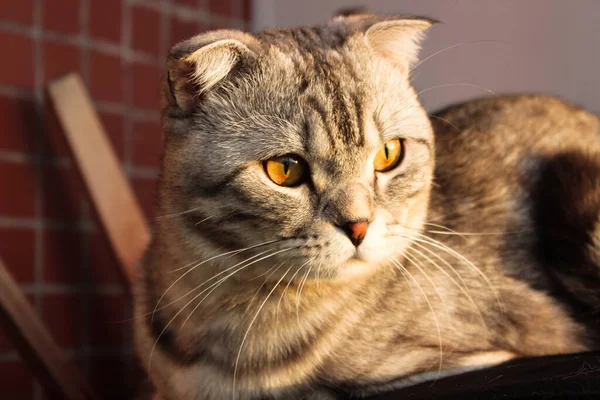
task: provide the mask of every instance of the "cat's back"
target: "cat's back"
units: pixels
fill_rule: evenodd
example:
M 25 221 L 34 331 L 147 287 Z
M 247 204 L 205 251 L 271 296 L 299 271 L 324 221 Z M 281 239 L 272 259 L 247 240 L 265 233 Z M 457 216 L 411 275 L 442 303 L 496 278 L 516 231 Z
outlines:
M 564 241 L 564 237 L 582 237 L 582 243 L 600 232 L 594 225 L 600 214 L 600 123 L 598 116 L 583 109 L 551 96 L 535 95 L 509 95 L 476 100 L 449 107 L 431 117 L 436 143 L 436 164 L 429 219 L 454 231 L 479 233 L 473 240 L 466 241 L 457 236 L 449 236 L 443 240 L 478 265 L 486 265 L 539 288 L 551 287 L 542 270 L 561 271 L 556 259 L 563 259 L 573 277 L 568 290 L 576 297 L 583 297 L 582 273 L 576 271 L 587 268 L 590 272 L 587 280 L 595 284 L 600 281 L 599 265 L 578 250 L 584 247 Z M 590 304 L 597 301 L 595 297 L 580 302 Z M 553 249 L 568 249 L 556 256 Z M 595 243 L 589 245 L 597 251 Z
M 432 115 L 431 120 L 436 134 L 437 148 L 443 151 L 437 155 L 443 157 L 448 147 L 463 146 L 464 150 L 477 152 L 486 151 L 488 157 L 496 154 L 504 157 L 519 154 L 526 150 L 534 150 L 542 153 L 593 147 L 600 148 L 600 124 L 597 116 L 581 108 L 555 97 L 544 95 L 502 95 L 474 100 L 451 106 Z
M 435 132 L 436 164 L 434 182 L 433 203 L 440 203 L 438 208 L 457 207 L 477 207 L 487 214 L 489 209 L 502 209 L 508 213 L 515 213 L 515 207 L 523 208 L 536 177 L 548 161 L 561 154 L 572 152 L 587 154 L 600 153 L 600 122 L 597 116 L 585 110 L 554 97 L 541 95 L 506 95 L 475 100 L 452 106 L 430 117 Z M 521 198 L 521 202 L 514 203 L 516 198 Z

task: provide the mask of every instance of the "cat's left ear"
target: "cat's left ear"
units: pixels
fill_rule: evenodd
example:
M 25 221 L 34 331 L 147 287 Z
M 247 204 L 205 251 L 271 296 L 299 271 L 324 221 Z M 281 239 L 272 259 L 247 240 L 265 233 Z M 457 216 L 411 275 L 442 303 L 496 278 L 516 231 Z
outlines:
M 368 28 L 365 34 L 368 43 L 373 50 L 381 56 L 391 60 L 403 68 L 409 69 L 414 66 L 418 59 L 418 56 L 422 41 L 425 37 L 425 32 L 432 26 L 435 21 L 421 18 L 409 19 L 390 20 L 377 23 Z
M 374 52 L 380 56 L 392 61 L 402 69 L 408 71 L 417 61 L 421 43 L 425 37 L 425 32 L 438 21 L 422 17 L 386 16 L 381 16 L 366 14 L 359 14 L 346 17 L 336 17 L 332 23 L 340 23 L 350 28 L 350 30 L 364 35 L 368 45 Z

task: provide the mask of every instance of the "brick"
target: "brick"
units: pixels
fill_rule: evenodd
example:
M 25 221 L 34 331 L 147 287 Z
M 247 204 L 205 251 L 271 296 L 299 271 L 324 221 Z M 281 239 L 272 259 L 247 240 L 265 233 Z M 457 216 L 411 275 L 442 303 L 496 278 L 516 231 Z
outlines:
M 81 73 L 80 52 L 79 48 L 76 46 L 66 44 L 47 41 L 44 41 L 42 45 L 43 47 L 43 78 L 45 83 L 47 83 L 51 80 L 61 76 L 70 72 L 74 72 Z
M 47 392 L 42 386 L 42 395 L 40 399 L 39 400 L 64 400 L 60 395 L 53 393 Z M 38 400 L 37 397 L 35 400 Z M 80 369 L 81 371 L 81 366 Z
M 75 33 L 79 32 L 79 14 L 80 0 L 43 0 L 42 11 L 43 9 L 42 23 L 44 27 L 51 30 L 69 33 Z
M 9 339 L 6 335 L 1 329 L 0 332 L 0 353 L 8 352 L 12 351 L 16 351 L 13 346 Z M 1 360 L 0 363 L 1 365 Z
M 34 378 L 24 362 L 20 360 L 10 361 L 0 361 L 0 376 L 2 379 L 2 399 L 8 399 L 29 400 L 33 399 Z
M 88 251 L 89 273 L 91 282 L 95 285 L 106 284 L 122 284 L 124 278 L 119 264 L 112 248 L 104 232 L 100 230 L 99 232 L 93 232 L 89 234 L 87 238 L 88 244 Z
M 133 178 L 131 182 L 134 192 L 147 219 L 150 219 L 154 217 L 156 212 L 156 205 L 157 183 L 156 179 L 149 179 Z
M 160 31 L 161 33 L 160 24 L 161 20 L 160 15 L 156 10 L 143 7 L 133 7 L 131 11 L 132 19 L 132 47 L 137 50 L 154 55 L 159 55 L 161 42 Z
M 67 359 L 71 361 L 72 365 L 76 368 L 82 373 L 85 371 L 85 361 L 83 356 L 75 354 L 67 354 Z M 34 400 L 66 400 L 65 397 L 58 393 L 49 392 L 42 386 L 42 394 L 41 398 L 37 398 Z
M 130 323 L 124 321 L 126 318 L 124 310 L 128 302 L 125 294 L 116 295 L 94 294 L 91 297 L 91 306 L 90 315 L 93 315 L 90 321 L 90 346 L 108 348 L 106 347 L 118 348 L 122 347 L 125 341 L 125 329 L 132 329 Z
M 81 201 L 86 198 L 86 193 L 82 179 L 75 165 L 67 166 L 45 165 L 43 169 L 43 186 L 44 190 L 43 201 L 43 214 L 45 218 L 66 223 L 75 224 L 81 219 Z
M 133 382 L 147 382 L 148 380 L 148 376 L 145 367 L 142 363 L 138 358 L 139 357 L 134 357 L 133 361 L 132 362 L 132 378 L 131 378 Z
M 42 136 L 42 144 L 44 152 L 51 158 L 62 157 L 71 157 L 72 153 L 67 142 L 62 126 L 57 117 L 53 104 L 47 96 L 44 98 L 43 113 L 44 113 L 43 124 L 44 133 Z
M 0 32 L 0 46 L 3 56 L 0 65 L 0 84 L 5 84 L 23 88 L 32 88 L 34 85 L 34 49 L 33 40 L 29 37 L 22 35 L 6 32 Z
M 178 5 L 186 6 L 194 8 L 196 8 L 198 2 L 196 1 L 198 0 L 174 0 L 174 3 Z
M 121 61 L 119 57 L 104 54 L 96 52 L 90 52 L 90 79 L 89 88 L 91 96 L 97 100 L 120 102 L 123 100 L 123 90 L 122 86 L 123 76 L 123 72 L 121 66 Z
M 226 23 L 217 21 L 211 21 L 209 25 L 208 30 L 209 30 L 230 29 L 232 28 Z
M 82 234 L 74 230 L 60 230 L 48 228 L 44 230 L 43 235 L 44 267 L 44 282 L 55 284 L 80 284 L 82 281 Z
M 221 16 L 230 17 L 235 17 L 234 12 L 234 8 L 232 4 L 232 0 L 209 0 L 208 3 L 210 12 Z
M 251 1 L 249 0 L 241 0 L 241 9 L 242 17 L 244 21 L 249 23 L 251 20 L 252 15 L 250 14 L 252 13 L 251 6 Z
M 132 161 L 136 166 L 141 166 L 158 167 L 160 164 L 160 160 L 163 149 L 162 131 L 159 121 L 138 121 L 133 123 L 133 130 L 131 143 Z
M 120 43 L 121 39 L 121 0 L 90 0 L 89 6 L 90 8 L 90 17 L 88 29 L 88 32 L 91 38 L 106 40 L 117 43 Z
M 125 145 L 124 122 L 123 116 L 115 114 L 99 112 L 98 114 L 102 125 L 111 144 L 113 150 L 121 162 L 125 160 Z
M 91 385 L 101 399 L 129 399 L 134 398 L 135 387 L 134 383 L 129 380 L 129 372 L 127 366 L 130 362 L 127 356 L 119 357 L 105 357 L 90 357 L 90 372 L 89 377 Z
M 133 104 L 143 109 L 158 110 L 161 108 L 160 85 L 162 74 L 162 70 L 155 66 L 135 63 L 130 67 L 132 68 L 133 88 Z
M 26 163 L 14 163 L 0 162 L 0 193 L 4 194 L 9 193 L 11 195 L 0 195 L 0 215 L 24 218 L 32 218 L 35 214 L 35 208 L 34 204 L 36 186 L 34 165 Z
M 138 386 L 144 382 L 148 382 L 148 375 L 146 372 L 145 367 L 142 363 L 137 357 L 133 357 L 131 365 L 131 381 L 137 383 Z
M 124 312 L 123 312 L 125 323 L 124 336 L 126 345 L 133 344 L 134 342 L 134 321 L 138 317 L 134 318 L 133 313 L 133 299 L 131 295 L 131 288 L 125 292 L 127 293 L 125 298 L 128 304 L 124 308 Z
M 81 329 L 83 318 L 83 299 L 81 294 L 45 294 L 43 297 L 43 309 L 42 318 L 56 342 L 60 346 L 67 349 L 77 348 L 81 346 Z
M 35 134 L 36 130 L 35 120 L 37 120 L 35 106 L 33 99 L 24 99 L 0 96 L 0 130 L 3 132 L 0 135 L 0 149 L 15 151 L 26 153 L 33 153 L 35 146 Z
M 3 352 L 16 351 L 16 350 L 6 334 L 1 328 L 0 331 L 0 352 Z M 27 299 L 32 306 L 34 306 L 35 302 L 33 295 L 25 295 Z M 4 377 L 0 375 L 0 383 L 2 378 Z M 0 364 L 2 363 L 0 360 Z
M 15 280 L 19 283 L 32 283 L 35 278 L 34 274 L 35 266 L 35 234 L 32 229 L 20 228 L 10 228 L 2 227 L 0 230 L 0 254 L 2 259 Z
M 170 27 L 171 31 L 170 33 L 171 45 L 174 45 L 184 40 L 190 39 L 192 37 L 196 35 L 201 31 L 198 27 L 198 23 L 193 20 L 185 20 L 173 15 L 171 21 Z
M 0 20 L 5 20 L 29 24 L 33 23 L 33 0 L 22 0 L 18 1 L 0 1 Z

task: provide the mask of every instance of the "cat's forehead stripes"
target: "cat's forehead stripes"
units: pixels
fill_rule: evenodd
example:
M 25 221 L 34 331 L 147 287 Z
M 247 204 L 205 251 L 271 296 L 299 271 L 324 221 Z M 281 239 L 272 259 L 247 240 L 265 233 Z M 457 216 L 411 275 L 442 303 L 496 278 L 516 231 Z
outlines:
M 349 145 L 361 147 L 365 145 L 364 130 L 364 112 L 365 92 L 362 87 L 363 83 L 354 68 L 353 61 L 344 46 L 349 38 L 336 30 L 299 28 L 295 30 L 270 32 L 267 36 L 271 45 L 279 50 L 292 61 L 300 82 L 298 91 L 301 95 L 301 106 L 317 114 L 328 137 L 330 146 L 336 148 Z

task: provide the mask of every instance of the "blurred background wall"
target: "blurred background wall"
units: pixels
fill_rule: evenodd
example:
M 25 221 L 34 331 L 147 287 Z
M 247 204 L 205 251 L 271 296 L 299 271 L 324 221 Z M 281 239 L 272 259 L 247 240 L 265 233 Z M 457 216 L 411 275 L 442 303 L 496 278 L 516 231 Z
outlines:
M 100 229 L 43 88 L 49 81 L 67 72 L 76 71 L 83 76 L 105 128 L 148 218 L 153 216 L 154 189 L 162 143 L 159 125 L 159 85 L 165 53 L 172 44 L 208 29 L 224 27 L 247 28 L 249 19 L 249 1 L 239 0 L 0 0 L 0 254 L 57 341 L 79 365 L 103 399 L 128 399 L 141 374 L 134 360 L 131 341 L 130 300 L 111 250 Z M 42 399 L 46 397 L 0 330 L 0 399 Z
M 428 109 L 432 110 L 453 102 L 490 94 L 486 89 L 496 92 L 542 92 L 557 95 L 600 113 L 600 80 L 597 76 L 600 70 L 600 0 L 371 0 L 367 1 L 329 0 L 254 0 L 255 15 L 253 29 L 259 29 L 269 26 L 292 26 L 318 23 L 334 14 L 338 9 L 350 6 L 363 5 L 373 12 L 425 15 L 443 22 L 431 29 L 421 53 L 421 59 L 452 46 L 459 45 L 432 57 L 418 67 L 414 82 L 418 90 L 430 89 L 421 94 L 421 98 Z M 468 85 L 446 86 L 455 82 Z

